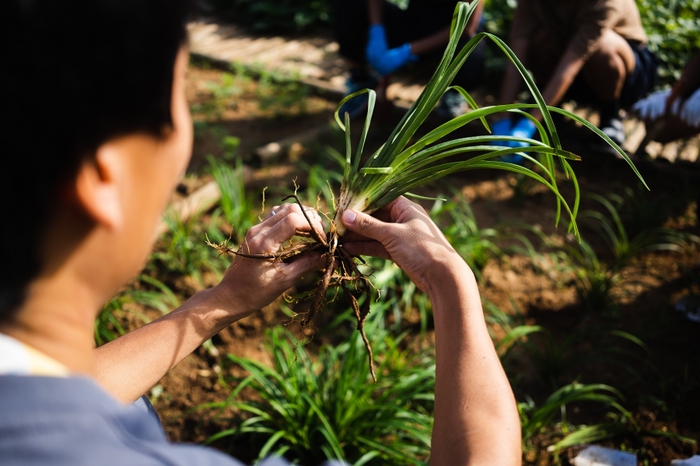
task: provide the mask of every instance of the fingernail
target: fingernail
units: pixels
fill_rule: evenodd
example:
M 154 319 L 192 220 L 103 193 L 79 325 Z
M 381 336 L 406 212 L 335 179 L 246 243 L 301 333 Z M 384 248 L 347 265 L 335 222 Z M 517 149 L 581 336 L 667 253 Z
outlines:
M 350 224 L 354 223 L 355 219 L 356 219 L 357 215 L 354 211 L 348 210 L 347 210 L 343 212 L 342 218 L 344 223 L 349 225 Z

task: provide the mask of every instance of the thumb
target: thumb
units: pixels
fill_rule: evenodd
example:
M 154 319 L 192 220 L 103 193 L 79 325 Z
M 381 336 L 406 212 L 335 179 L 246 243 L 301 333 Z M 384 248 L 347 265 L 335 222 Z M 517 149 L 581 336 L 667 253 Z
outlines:
M 361 212 L 353 210 L 347 210 L 343 212 L 342 219 L 344 225 L 350 230 L 366 237 L 380 242 L 385 235 L 389 225 L 371 216 Z

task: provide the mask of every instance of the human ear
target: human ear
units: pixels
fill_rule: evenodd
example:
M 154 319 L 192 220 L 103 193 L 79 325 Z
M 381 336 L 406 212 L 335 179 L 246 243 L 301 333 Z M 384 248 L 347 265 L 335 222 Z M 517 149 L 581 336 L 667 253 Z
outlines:
M 94 157 L 87 157 L 81 163 L 75 181 L 75 187 L 76 201 L 85 213 L 95 222 L 111 230 L 117 230 L 122 227 L 124 218 L 122 196 L 124 169 L 124 162 L 118 149 L 108 143 L 98 148 Z

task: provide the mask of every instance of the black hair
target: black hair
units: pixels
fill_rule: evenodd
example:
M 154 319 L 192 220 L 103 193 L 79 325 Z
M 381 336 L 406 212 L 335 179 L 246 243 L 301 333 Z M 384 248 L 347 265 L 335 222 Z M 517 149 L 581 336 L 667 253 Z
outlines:
M 0 9 L 0 216 L 0 320 L 6 319 L 21 305 L 28 285 L 42 267 L 39 253 L 45 232 L 61 182 L 74 175 L 81 160 L 92 155 L 101 144 L 118 136 L 138 132 L 162 136 L 172 125 L 170 110 L 174 64 L 179 49 L 187 40 L 186 20 L 190 9 L 188 0 L 1 0 Z

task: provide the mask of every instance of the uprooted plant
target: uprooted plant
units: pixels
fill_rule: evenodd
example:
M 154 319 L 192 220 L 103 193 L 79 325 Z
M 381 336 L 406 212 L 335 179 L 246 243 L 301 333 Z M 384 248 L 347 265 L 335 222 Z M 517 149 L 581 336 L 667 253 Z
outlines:
M 371 346 L 364 332 L 364 323 L 369 311 L 371 284 L 368 277 L 358 268 L 360 258 L 349 255 L 338 243 L 346 230 L 340 219 L 346 209 L 373 213 L 405 193 L 455 172 L 487 168 L 504 170 L 527 176 L 547 186 L 557 198 L 557 223 L 563 206 L 571 220 L 568 227 L 578 236 L 575 219 L 579 203 L 579 191 L 575 175 L 568 161 L 581 158 L 562 148 L 550 112 L 559 113 L 578 122 L 596 133 L 615 149 L 630 165 L 637 175 L 641 177 L 627 155 L 596 127 L 575 114 L 547 105 L 524 66 L 502 40 L 490 33 L 478 33 L 457 52 L 458 43 L 477 1 L 470 3 L 458 2 L 453 18 L 449 43 L 436 71 L 421 94 L 397 125 L 384 144 L 360 166 L 376 100 L 375 91 L 364 89 L 348 96 L 339 103 L 339 110 L 346 101 L 367 93 L 368 108 L 362 132 L 356 150 L 352 148 L 349 114 L 345 114 L 342 121 L 338 109 L 335 115 L 336 121 L 345 134 L 346 148 L 343 178 L 328 231 L 320 233 L 312 225 L 310 235 L 276 254 L 262 255 L 243 254 L 223 244 L 215 246 L 220 252 L 273 261 L 288 261 L 311 251 L 320 251 L 326 259 L 325 268 L 313 294 L 310 309 L 301 315 L 301 331 L 311 329 L 313 317 L 322 308 L 328 287 L 339 287 L 354 310 L 359 330 L 372 360 Z M 536 103 L 499 105 L 479 108 L 473 98 L 462 88 L 449 85 L 479 42 L 486 38 L 491 39 L 515 65 L 524 79 Z M 484 135 L 447 139 L 452 132 L 478 119 L 490 134 L 486 118 L 500 112 L 513 112 L 528 118 L 536 125 L 540 140 L 508 136 Z M 466 100 L 473 110 L 447 121 L 413 142 L 410 142 L 447 89 L 456 89 Z M 575 199 L 571 207 L 558 190 L 555 157 L 559 159 L 564 176 L 572 181 L 575 189 Z M 503 156 L 520 154 L 532 168 L 502 161 Z M 542 113 L 542 124 L 526 111 L 536 108 Z M 466 160 L 455 161 L 454 156 L 469 155 Z M 288 197 L 300 202 L 295 194 Z M 362 294 L 367 296 L 360 305 Z M 525 144 L 528 153 L 522 152 Z M 375 374 L 370 363 L 373 379 Z

